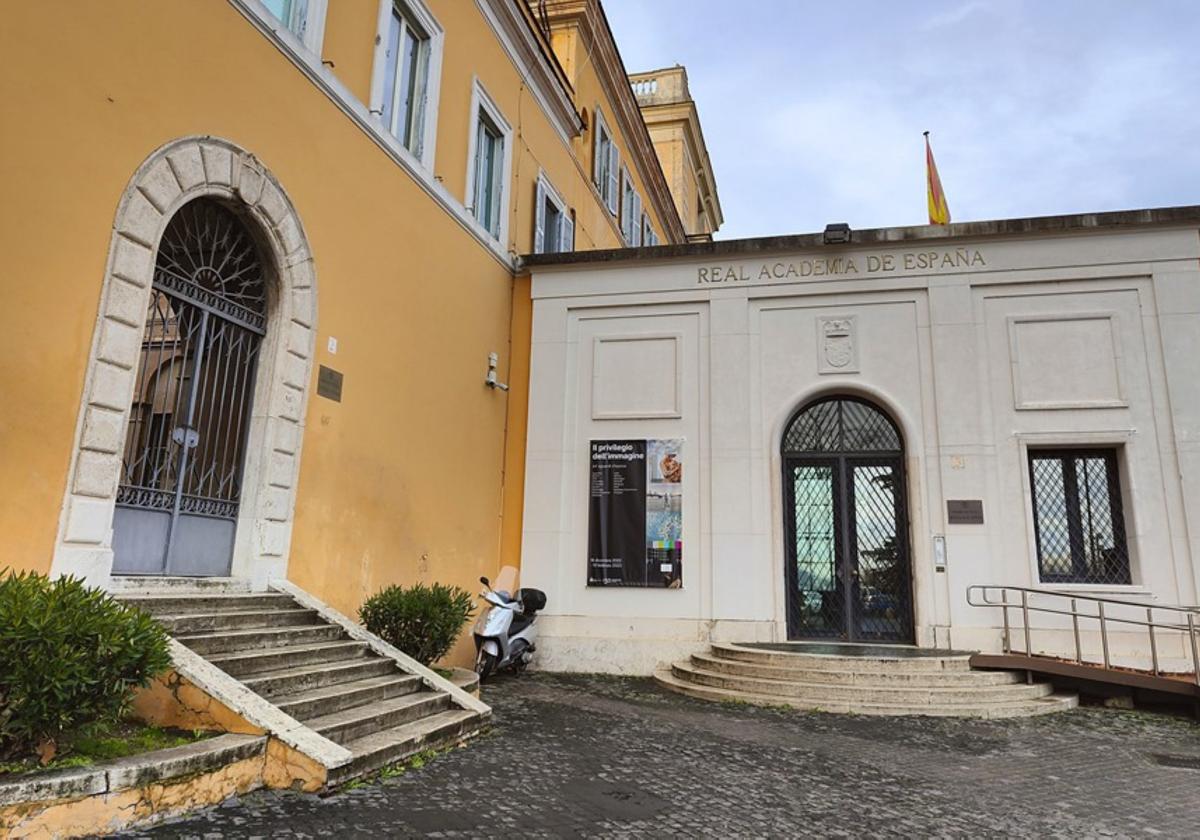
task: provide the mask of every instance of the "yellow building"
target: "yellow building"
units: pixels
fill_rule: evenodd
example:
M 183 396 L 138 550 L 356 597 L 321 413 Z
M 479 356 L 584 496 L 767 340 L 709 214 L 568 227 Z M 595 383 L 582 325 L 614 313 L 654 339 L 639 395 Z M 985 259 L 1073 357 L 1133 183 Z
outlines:
M 686 69 L 677 65 L 655 71 L 632 74 L 630 80 L 672 193 L 678 213 L 690 241 L 708 241 L 724 221 L 713 171 L 695 103 L 691 96 Z
M 681 243 L 697 228 L 680 214 L 597 0 L 571 2 L 572 24 L 540 4 L 501 0 L 234 0 L 197 3 L 115 0 L 61 8 L 29 2 L 8 8 L 0 43 L 12 69 L 3 76 L 0 157 L 5 193 L 0 228 L 7 263 L 0 314 L 0 480 L 4 565 L 106 582 L 114 574 L 216 575 L 264 582 L 284 576 L 348 614 L 381 585 L 422 580 L 464 585 L 519 557 L 530 321 L 529 280 L 516 276 L 519 253 Z

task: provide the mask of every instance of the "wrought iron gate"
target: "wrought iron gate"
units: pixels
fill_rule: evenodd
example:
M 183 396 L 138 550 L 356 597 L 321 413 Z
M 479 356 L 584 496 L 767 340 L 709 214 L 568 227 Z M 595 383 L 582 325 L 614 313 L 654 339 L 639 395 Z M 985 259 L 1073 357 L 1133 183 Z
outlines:
M 904 475 L 900 436 L 893 422 L 872 405 L 853 398 L 832 398 L 813 403 L 797 414 L 785 433 L 783 445 L 788 638 L 837 638 L 852 641 L 913 641 L 910 567 Z
M 200 198 L 183 206 L 169 223 L 160 242 L 128 429 L 114 523 L 114 572 L 129 574 L 223 575 L 229 573 L 241 492 L 242 474 L 261 338 L 265 331 L 265 278 L 260 252 L 240 218 L 218 202 Z

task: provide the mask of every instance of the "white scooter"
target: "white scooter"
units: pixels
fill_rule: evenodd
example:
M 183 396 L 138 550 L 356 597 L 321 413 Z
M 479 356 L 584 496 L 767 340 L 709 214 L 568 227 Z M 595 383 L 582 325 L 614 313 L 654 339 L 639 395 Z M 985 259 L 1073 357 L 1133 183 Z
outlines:
M 546 597 L 542 591 L 530 588 L 518 589 L 514 595 L 502 590 L 493 590 L 487 577 L 481 577 L 480 581 L 486 588 L 481 597 L 491 605 L 478 619 L 473 630 L 477 652 L 476 670 L 482 681 L 498 670 L 507 669 L 520 672 L 528 665 L 535 650 L 536 629 L 535 624 L 537 612 L 545 607 Z

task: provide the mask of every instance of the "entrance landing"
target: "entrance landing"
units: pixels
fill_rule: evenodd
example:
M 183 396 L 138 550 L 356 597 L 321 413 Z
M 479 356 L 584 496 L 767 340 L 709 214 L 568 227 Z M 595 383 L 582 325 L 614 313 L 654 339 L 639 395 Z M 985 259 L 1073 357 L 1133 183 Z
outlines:
M 1000 671 L 985 672 L 972 670 L 969 654 L 902 646 L 828 642 L 744 643 L 714 643 L 708 653 L 696 654 L 656 673 L 658 683 L 675 691 L 704 699 L 777 706 L 784 705 L 799 709 L 871 715 L 953 716 L 982 718 L 1025 717 L 1073 708 L 1078 701 L 1074 695 L 1056 694 L 1050 684 L 1026 682 L 1020 673 Z
M 824 656 L 876 658 L 938 658 L 950 656 L 969 656 L 969 653 L 942 649 L 920 648 L 909 645 L 869 644 L 814 641 L 793 641 L 774 643 L 739 643 L 740 647 L 777 652 Z

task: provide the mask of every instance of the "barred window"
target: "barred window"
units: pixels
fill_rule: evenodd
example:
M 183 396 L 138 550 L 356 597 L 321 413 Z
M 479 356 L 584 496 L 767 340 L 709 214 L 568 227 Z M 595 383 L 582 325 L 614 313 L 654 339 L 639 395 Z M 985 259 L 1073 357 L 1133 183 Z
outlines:
M 1116 453 L 1113 449 L 1097 450 L 1068 449 L 1055 451 L 1030 450 L 1029 459 L 1039 576 L 1042 583 L 1131 584 L 1131 577 Z

